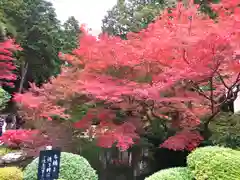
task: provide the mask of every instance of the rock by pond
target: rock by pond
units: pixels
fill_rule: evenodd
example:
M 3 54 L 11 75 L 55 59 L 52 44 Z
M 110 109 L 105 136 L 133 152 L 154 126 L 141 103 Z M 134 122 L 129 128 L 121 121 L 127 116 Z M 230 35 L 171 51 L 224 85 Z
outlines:
M 7 154 L 0 157 L 0 165 L 5 164 L 9 164 L 25 160 L 26 158 L 26 154 L 24 152 L 20 151 L 16 152 L 11 152 Z

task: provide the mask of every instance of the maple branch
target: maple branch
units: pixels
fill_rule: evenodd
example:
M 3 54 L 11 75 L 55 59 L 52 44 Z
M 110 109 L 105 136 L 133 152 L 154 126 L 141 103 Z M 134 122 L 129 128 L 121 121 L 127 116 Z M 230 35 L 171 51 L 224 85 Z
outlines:
M 204 97 L 209 100 L 210 100 L 212 99 L 205 94 L 204 93 L 199 86 L 195 85 L 193 85 L 192 88 L 198 92 L 198 94 Z
M 220 113 L 220 110 L 216 111 L 203 123 L 203 132 L 207 133 L 208 131 L 209 133 L 209 127 L 208 127 L 210 122 Z M 205 139 L 209 137 L 204 137 Z
M 152 116 L 157 119 L 158 119 L 160 123 L 164 129 L 165 132 L 168 132 L 168 128 L 165 123 L 166 122 L 163 122 L 162 118 L 161 118 L 154 113 L 154 105 L 155 105 L 153 100 L 151 100 L 151 103 L 153 103 L 149 106 L 146 102 L 142 102 L 144 106 L 144 107 L 148 107 L 148 106 L 150 107 L 147 109 L 151 111 L 151 115 L 147 113 L 146 112 L 146 117 L 151 121 L 152 121 L 152 117 L 151 116 Z
M 213 71 L 210 78 L 210 88 L 211 92 L 210 97 L 205 94 L 198 85 L 197 85 L 193 83 L 195 82 L 191 81 L 194 89 L 202 96 L 209 100 L 211 104 L 211 109 L 213 113 L 214 106 L 213 108 L 214 104 L 212 103 L 216 103 L 216 102 L 213 97 L 213 79 L 215 72 L 216 74 L 221 64 L 219 60 L 216 65 L 215 69 L 210 68 L 213 70 Z M 214 58 L 215 51 L 214 53 L 214 48 L 212 48 L 212 53 Z M 209 76 L 206 80 L 202 80 L 205 81 L 209 79 Z
M 211 77 L 210 80 L 210 97 L 211 109 L 213 115 L 214 113 L 214 105 L 213 92 L 213 77 Z
M 222 76 L 219 72 L 216 72 L 218 75 L 220 79 L 220 80 L 227 89 L 229 89 L 229 88 L 224 80 Z
M 203 129 L 205 133 L 208 132 L 209 132 L 209 124 L 220 111 L 220 109 L 216 110 L 216 108 L 214 108 L 214 104 L 216 103 L 213 96 L 214 96 L 213 90 L 214 92 L 213 83 L 214 74 L 217 73 L 218 70 L 220 66 L 220 61 L 218 61 L 216 65 L 216 68 L 211 70 L 213 70 L 213 71 L 209 81 L 210 83 L 210 97 L 207 96 L 203 93 L 199 93 L 203 96 L 209 100 L 210 100 L 210 105 L 212 114 L 211 115 L 208 119 L 208 120 L 203 123 Z M 214 51 L 214 48 L 212 48 L 213 58 L 215 53 Z M 199 87 L 198 89 L 200 89 Z
M 192 23 L 192 16 L 189 17 L 189 21 L 190 21 L 188 30 L 189 36 L 191 35 Z
M 160 117 L 156 115 L 153 110 L 151 112 L 153 116 L 153 117 L 157 118 L 163 127 L 165 132 L 168 132 L 168 128 L 165 122 L 164 123 L 162 118 L 158 118 Z
M 191 64 L 187 61 L 186 56 L 186 51 L 187 50 L 183 49 L 183 60 L 189 65 Z
M 213 99 L 210 98 L 212 97 L 207 96 L 201 88 L 196 84 L 195 85 L 193 81 L 191 82 L 192 86 L 191 86 L 197 93 L 210 101 L 214 101 L 215 104 L 217 102 Z
M 240 74 L 239 72 L 235 81 L 228 89 L 227 95 L 225 99 L 221 104 L 223 104 L 227 102 L 228 101 L 234 101 L 237 97 L 238 93 L 240 90 L 240 84 L 237 85 L 237 83 L 239 83 L 240 78 Z M 235 92 L 232 92 L 235 86 L 237 87 L 235 88 L 237 88 Z
M 215 114 L 214 109 L 215 111 L 214 105 L 216 102 L 214 99 L 214 95 L 213 90 L 214 92 L 213 82 L 214 74 L 217 73 L 218 70 L 221 64 L 220 65 L 220 61 L 218 61 L 216 65 L 215 69 L 213 69 L 213 71 L 209 81 L 210 83 L 210 98 L 209 96 L 210 100 L 210 104 L 212 113 L 212 115 L 214 115 L 213 117 L 215 117 L 215 116 L 214 113 Z M 215 50 L 213 47 L 212 50 L 213 57 L 215 60 Z
M 240 78 L 240 73 L 238 73 L 237 77 L 232 87 L 234 86 L 239 82 Z
M 239 82 L 240 78 L 240 74 L 239 72 L 235 81 L 232 85 L 232 86 L 228 88 L 227 96 L 226 97 L 219 105 L 220 106 L 228 102 L 234 101 L 237 97 L 238 93 L 240 90 L 240 84 L 238 84 L 238 86 L 237 83 Z M 211 111 L 213 112 L 211 116 L 210 116 L 206 122 L 204 122 L 204 130 L 205 132 L 208 128 L 209 123 L 214 119 L 214 117 L 220 113 L 220 108 L 218 108 L 217 112 L 215 108 L 215 112 Z M 236 88 L 237 88 L 235 92 L 232 92 L 234 87 L 236 86 L 236 84 L 237 86 Z M 214 108 L 213 106 L 212 108 Z

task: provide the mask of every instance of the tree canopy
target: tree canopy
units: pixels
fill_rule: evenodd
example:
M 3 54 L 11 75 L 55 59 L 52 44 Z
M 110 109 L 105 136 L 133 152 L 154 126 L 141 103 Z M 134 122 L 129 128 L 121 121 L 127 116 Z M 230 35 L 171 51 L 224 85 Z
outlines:
M 166 9 L 156 21 L 138 33 L 127 33 L 127 40 L 123 40 L 119 37 L 104 35 L 98 38 L 90 35 L 86 29 L 82 28 L 83 35 L 80 40 L 82 44 L 70 54 L 60 54 L 61 58 L 66 59 L 72 66 L 64 67 L 61 74 L 39 88 L 32 83 L 30 91 L 23 94 L 17 94 L 14 99 L 20 103 L 25 118 L 32 119 L 46 118 L 50 120 L 57 116 L 65 119 L 69 118 L 68 110 L 73 102 L 99 103 L 89 110 L 82 119 L 75 123 L 75 127 L 87 129 L 93 137 L 97 138 L 100 146 L 105 147 L 110 147 L 115 143 L 120 149 L 125 150 L 138 141 L 140 135 L 151 131 L 150 126 L 144 126 L 144 119 L 151 123 L 157 120 L 166 132 L 166 138 L 161 147 L 177 150 L 191 150 L 198 146 L 204 138 L 208 138 L 207 133 L 209 124 L 220 111 L 223 104 L 236 99 L 240 87 L 239 34 L 239 0 L 231 1 L 224 0 L 220 3 L 212 6 L 218 15 L 217 23 L 207 15 L 199 14 L 198 5 L 191 3 L 186 7 L 180 2 L 170 12 Z M 119 120 L 119 110 L 124 118 Z

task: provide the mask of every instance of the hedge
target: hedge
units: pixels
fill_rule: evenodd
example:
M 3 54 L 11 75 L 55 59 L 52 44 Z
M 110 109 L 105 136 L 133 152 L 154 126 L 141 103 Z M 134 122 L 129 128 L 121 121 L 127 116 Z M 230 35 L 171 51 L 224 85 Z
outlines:
M 221 147 L 215 146 L 210 146 L 206 147 L 198 148 L 188 155 L 187 159 L 187 163 L 188 167 L 192 172 L 196 180 L 240 180 L 240 153 L 239 151 L 228 148 Z
M 98 180 L 98 177 L 95 170 L 93 169 L 86 159 L 81 156 L 75 154 L 64 152 L 62 152 L 61 155 L 60 166 L 60 170 L 59 179 L 74 180 Z M 39 158 L 37 158 L 31 162 L 26 168 L 24 171 L 24 180 L 37 180 L 37 171 Z
M 148 177 L 144 180 L 192 180 L 194 179 L 191 173 L 188 169 L 189 168 L 183 167 L 177 167 L 173 168 L 165 169 L 155 173 L 149 177 Z
M 5 168 L 0 168 L 0 180 L 23 180 L 23 174 L 21 170 L 22 169 L 20 169 L 16 167 L 3 167 Z

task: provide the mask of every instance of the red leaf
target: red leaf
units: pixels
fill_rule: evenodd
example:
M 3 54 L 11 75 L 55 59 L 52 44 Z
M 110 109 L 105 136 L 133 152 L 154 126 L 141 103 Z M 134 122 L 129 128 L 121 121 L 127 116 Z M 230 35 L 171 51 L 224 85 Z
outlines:
M 201 135 L 196 131 L 182 131 L 173 136 L 168 138 L 164 143 L 159 146 L 162 148 L 166 148 L 171 149 L 176 151 L 179 150 L 186 150 L 191 151 L 197 147 L 201 143 L 203 139 Z
M 16 69 L 15 65 L 13 63 L 14 58 L 12 56 L 12 52 L 10 51 L 22 50 L 19 46 L 15 44 L 13 40 L 9 39 L 10 40 L 5 40 L 4 42 L 0 42 L 0 86 L 4 84 L 7 85 L 11 86 L 14 85 L 10 82 L 8 81 L 16 80 L 16 76 L 13 72 L 14 69 Z
M 220 111 L 219 99 L 226 95 L 226 86 L 231 87 L 239 85 L 239 77 L 240 69 L 238 56 L 240 37 L 239 7 L 236 6 L 240 0 L 223 0 L 215 8 L 218 14 L 218 23 L 198 12 L 198 7 L 191 3 L 187 9 L 180 1 L 169 13 L 169 9 L 164 10 L 156 21 L 138 33 L 129 33 L 126 40 L 105 34 L 97 38 L 89 34 L 85 26 L 81 27 L 80 46 L 70 54 L 58 54 L 73 65 L 69 67 L 63 67 L 60 75 L 52 79 L 41 87 L 37 87 L 33 84 L 28 92 L 14 97 L 19 103 L 25 119 L 51 118 L 54 114 L 64 118 L 69 118 L 67 113 L 75 104 L 82 104 L 89 100 L 96 102 L 98 115 L 88 114 L 80 121 L 74 124 L 78 128 L 86 128 L 90 126 L 93 118 L 97 118 L 95 137 L 99 139 L 99 146 L 109 147 L 115 142 L 120 149 L 124 150 L 134 143 L 141 125 L 146 124 L 139 121 L 139 125 L 131 126 L 130 119 L 146 119 L 146 116 L 153 121 L 164 117 L 167 127 L 177 131 L 185 129 L 164 142 L 162 146 L 172 149 L 186 149 L 190 150 L 196 147 L 202 139 L 198 132 L 188 130 L 197 129 L 203 116 L 207 118 L 213 112 Z M 6 61 L 1 61 L 7 69 L 1 69 L 4 73 L 0 73 L 0 78 L 14 79 L 12 72 L 11 58 L 6 57 L 12 54 L 4 50 L 12 44 L 6 42 L 4 46 L 0 46 L 5 53 L 3 57 Z M 116 121 L 115 114 L 117 110 L 130 117 L 123 118 L 122 122 Z M 214 84 L 209 89 L 210 84 Z M 213 82 L 209 83 L 210 78 Z

